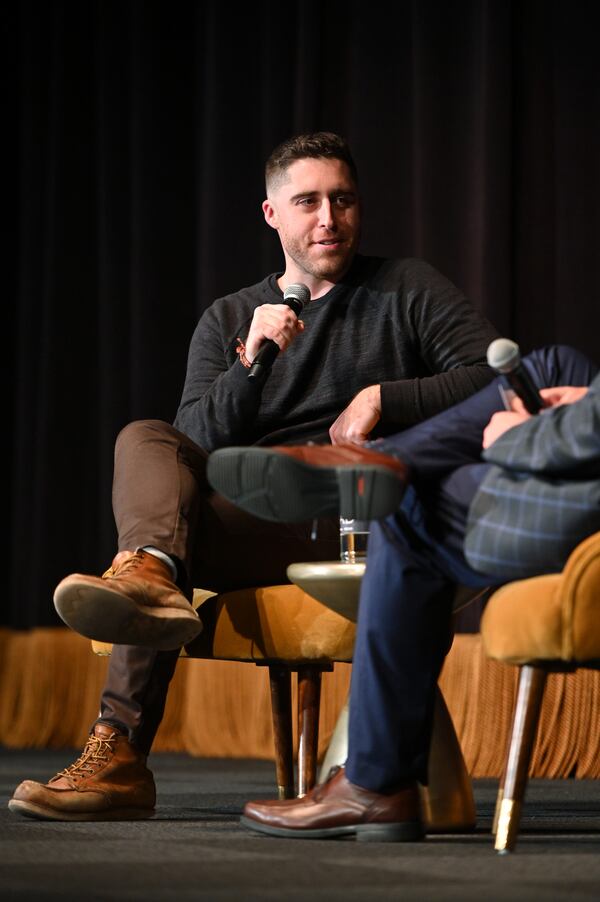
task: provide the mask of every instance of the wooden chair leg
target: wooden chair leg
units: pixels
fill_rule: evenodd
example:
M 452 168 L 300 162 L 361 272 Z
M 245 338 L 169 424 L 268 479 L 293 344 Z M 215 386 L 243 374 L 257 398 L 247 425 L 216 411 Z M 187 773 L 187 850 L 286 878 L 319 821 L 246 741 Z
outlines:
M 313 665 L 299 668 L 298 673 L 298 797 L 304 796 L 316 783 L 318 749 L 318 739 L 322 668 Z
M 292 712 L 291 673 L 289 668 L 282 665 L 269 665 L 269 671 L 275 755 L 277 787 L 280 800 L 295 797 L 294 776 L 293 743 Z
M 499 853 L 504 854 L 513 850 L 516 843 L 519 827 L 521 811 L 524 798 L 532 749 L 535 737 L 547 674 L 543 668 L 525 664 L 520 670 L 517 696 L 513 718 L 509 752 L 505 772 L 502 800 L 499 809 L 495 848 Z

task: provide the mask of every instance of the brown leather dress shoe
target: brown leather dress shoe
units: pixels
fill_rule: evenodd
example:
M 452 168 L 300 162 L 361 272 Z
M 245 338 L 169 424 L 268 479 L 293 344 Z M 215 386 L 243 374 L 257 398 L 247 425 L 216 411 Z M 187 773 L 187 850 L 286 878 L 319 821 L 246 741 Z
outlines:
M 100 821 L 150 818 L 154 813 L 156 793 L 152 773 L 145 767 L 145 757 L 130 744 L 127 738 L 108 725 L 100 723 L 95 726 L 82 754 L 74 764 L 59 773 L 46 784 L 27 780 L 19 784 L 7 806 L 12 812 L 36 819 L 64 821 Z
M 408 477 L 408 468 L 396 457 L 350 443 L 335 445 L 315 445 L 263 447 L 234 447 L 219 449 L 208 456 L 207 477 L 212 487 L 239 507 L 261 518 L 278 522 L 296 522 L 330 516 L 364 520 L 377 519 L 392 513 L 400 504 Z
M 304 797 L 298 799 L 248 802 L 245 806 L 241 824 L 252 830 L 280 837 L 321 839 L 354 836 L 357 841 L 389 842 L 422 840 L 424 833 L 420 811 L 420 799 L 417 783 L 410 782 L 390 795 L 372 792 L 348 781 L 343 768 L 334 768 L 326 782 L 317 786 Z
M 114 559 L 111 567 L 100 577 L 77 574 L 69 575 L 59 583 L 54 594 L 54 605 L 62 620 L 75 631 L 90 639 L 121 644 L 146 646 L 164 650 L 178 648 L 195 638 L 202 631 L 202 623 L 191 605 L 172 580 L 169 567 L 154 555 L 139 550 L 120 552 Z

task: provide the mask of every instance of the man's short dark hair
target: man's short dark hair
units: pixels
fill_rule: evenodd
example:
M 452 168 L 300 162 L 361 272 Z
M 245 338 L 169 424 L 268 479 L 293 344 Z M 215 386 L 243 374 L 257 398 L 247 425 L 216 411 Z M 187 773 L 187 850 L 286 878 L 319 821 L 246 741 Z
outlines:
M 286 174 L 290 165 L 298 160 L 308 158 L 329 158 L 341 160 L 347 164 L 354 182 L 358 183 L 357 169 L 347 142 L 337 134 L 325 131 L 295 136 L 283 142 L 274 149 L 266 163 L 265 176 L 267 193 L 281 184 L 286 180 Z

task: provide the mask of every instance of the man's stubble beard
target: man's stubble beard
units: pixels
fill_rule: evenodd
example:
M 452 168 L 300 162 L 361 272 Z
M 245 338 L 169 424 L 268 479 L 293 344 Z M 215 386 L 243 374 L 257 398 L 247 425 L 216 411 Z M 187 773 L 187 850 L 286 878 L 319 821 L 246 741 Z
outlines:
M 329 260 L 324 259 L 316 260 L 311 259 L 309 251 L 303 248 L 297 241 L 293 240 L 286 242 L 285 251 L 297 267 L 314 278 L 334 281 L 343 277 L 350 267 L 357 250 L 359 235 L 357 234 L 351 248 L 345 249 L 340 254 Z

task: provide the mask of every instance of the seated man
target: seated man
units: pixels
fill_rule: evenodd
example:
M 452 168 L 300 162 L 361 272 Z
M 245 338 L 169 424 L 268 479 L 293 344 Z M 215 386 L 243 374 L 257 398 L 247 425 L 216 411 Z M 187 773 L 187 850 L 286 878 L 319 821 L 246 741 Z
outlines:
M 113 505 L 119 550 L 104 575 L 73 573 L 61 580 L 54 593 L 54 604 L 63 621 L 86 637 L 114 643 L 96 721 L 80 758 L 45 784 L 26 779 L 17 787 L 8 807 L 15 813 L 36 818 L 71 821 L 146 818 L 154 815 L 155 785 L 146 761 L 159 726 L 181 647 L 201 631 L 202 625 L 190 602 L 194 585 L 218 592 L 285 582 L 287 566 L 295 560 L 327 559 L 337 552 L 340 528 L 336 519 L 321 522 L 317 542 L 311 540 L 311 522 L 276 527 L 243 513 L 212 491 L 204 477 L 208 452 L 234 444 L 277 445 L 312 441 L 336 443 L 392 434 L 450 406 L 488 383 L 493 375 L 485 361 L 486 348 L 497 333 L 455 286 L 423 261 L 410 258 L 393 260 L 360 254 L 361 206 L 357 169 L 346 141 L 336 134 L 323 132 L 292 137 L 274 149 L 265 166 L 264 221 L 279 235 L 283 256 L 282 270 L 213 302 L 202 314 L 190 342 L 185 383 L 174 425 L 157 420 L 137 420 L 123 427 L 115 443 Z M 253 371 L 264 348 L 277 352 L 269 370 L 262 359 L 262 379 Z M 289 299 L 291 291 L 304 297 L 301 320 Z
M 381 515 L 388 481 L 404 479 L 398 460 L 408 467 L 410 478 L 398 511 L 371 526 L 366 571 L 362 585 L 351 686 L 348 757 L 345 765 L 300 800 L 248 802 L 241 822 L 247 827 L 276 836 L 323 838 L 352 835 L 361 840 L 411 841 L 423 837 L 417 783 L 427 784 L 427 764 L 437 679 L 451 642 L 452 588 L 456 583 L 479 588 L 545 572 L 560 571 L 573 547 L 600 527 L 600 376 L 595 365 L 571 348 L 553 347 L 530 354 L 525 363 L 548 408 L 532 417 L 518 403 L 512 411 L 503 410 L 497 381 L 455 406 L 397 436 L 361 448 L 312 446 L 263 449 L 220 449 L 209 457 L 208 477 L 213 486 L 243 508 L 273 519 L 328 515 L 341 508 L 345 516 Z

